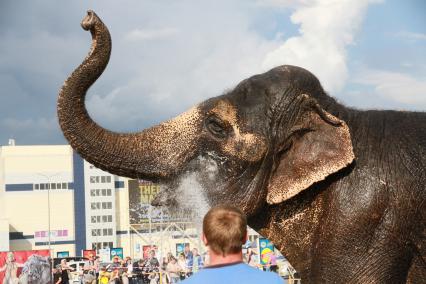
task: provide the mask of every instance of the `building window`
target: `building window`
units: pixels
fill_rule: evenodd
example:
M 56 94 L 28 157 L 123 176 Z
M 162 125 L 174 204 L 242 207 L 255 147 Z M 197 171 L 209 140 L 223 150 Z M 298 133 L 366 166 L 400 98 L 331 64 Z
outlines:
M 91 219 L 91 223 L 96 223 L 96 216 L 92 216 Z
M 90 183 L 99 183 L 99 176 L 90 176 Z
M 102 202 L 102 209 L 112 209 L 112 202 Z
M 112 236 L 113 234 L 113 229 L 111 228 L 106 228 L 104 229 L 103 230 L 103 236 Z
M 91 192 L 91 196 L 100 196 L 100 192 L 102 192 L 98 189 L 92 189 Z
M 103 248 L 112 248 L 113 246 L 113 242 L 103 242 Z
M 111 196 L 112 194 L 112 193 L 111 189 L 107 189 L 107 196 Z
M 64 182 L 65 183 L 46 183 L 34 184 L 34 189 L 37 190 L 46 190 L 53 189 L 51 190 L 62 189 L 68 189 L 68 183 Z
M 100 209 L 102 207 L 100 205 L 102 204 L 99 202 L 92 202 L 91 205 L 91 209 L 96 210 L 96 209 Z
M 92 229 L 92 236 L 101 236 L 101 229 Z
M 111 176 L 90 176 L 90 183 L 110 183 L 111 181 Z
M 108 222 L 112 222 L 112 215 L 108 215 Z

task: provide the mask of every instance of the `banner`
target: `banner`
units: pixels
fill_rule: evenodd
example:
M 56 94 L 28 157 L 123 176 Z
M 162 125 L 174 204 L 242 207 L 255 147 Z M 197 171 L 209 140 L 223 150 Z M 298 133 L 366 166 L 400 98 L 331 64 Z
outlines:
M 176 243 L 176 257 L 180 257 L 179 256 L 183 251 L 184 253 L 184 249 L 185 245 L 189 245 L 189 243 Z
M 83 250 L 82 252 L 82 256 L 86 258 L 95 257 L 96 255 L 96 250 Z
M 163 208 L 153 207 L 151 203 L 160 191 L 160 185 L 144 180 L 128 180 L 129 196 L 129 217 L 131 225 L 144 224 L 148 223 L 151 219 L 151 223 L 188 221 L 191 222 L 195 218 L 194 214 L 190 208 L 180 210 L 172 214 Z
M 106 248 L 102 249 L 99 249 L 98 251 L 98 255 L 100 258 L 101 262 L 110 262 L 110 248 Z
M 0 283 L 50 283 L 51 268 L 49 258 L 50 253 L 49 250 L 33 250 L 29 251 L 0 252 Z M 8 280 L 4 278 L 8 276 Z M 31 274 L 27 272 L 31 271 Z
M 50 240 L 51 242 L 56 241 L 64 241 L 69 240 L 70 236 L 69 231 L 66 229 L 62 229 L 60 230 L 51 230 L 50 233 Z M 43 231 L 35 231 L 34 234 L 34 241 L 37 242 L 48 242 L 49 240 L 49 231 L 45 230 Z
M 122 260 L 124 258 L 123 253 L 123 248 L 111 248 L 110 251 L 110 257 L 111 261 L 115 256 L 117 256 Z
M 265 238 L 259 238 L 259 244 L 260 264 L 263 265 L 268 264 L 271 254 L 274 253 L 274 246 L 271 241 Z
M 57 252 L 57 258 L 64 258 L 69 257 L 69 251 L 60 251 L 62 252 Z
M 150 246 L 152 245 L 145 245 L 142 247 L 143 253 L 143 259 L 147 259 L 149 258 L 149 254 L 151 250 L 153 250 L 157 251 L 158 249 L 156 245 Z
M 160 190 L 160 185 L 147 181 L 141 180 L 129 180 L 129 210 L 130 224 L 139 224 L 148 223 L 151 217 L 151 222 L 161 222 L 163 217 L 163 213 L 161 209 L 151 206 L 152 201 Z

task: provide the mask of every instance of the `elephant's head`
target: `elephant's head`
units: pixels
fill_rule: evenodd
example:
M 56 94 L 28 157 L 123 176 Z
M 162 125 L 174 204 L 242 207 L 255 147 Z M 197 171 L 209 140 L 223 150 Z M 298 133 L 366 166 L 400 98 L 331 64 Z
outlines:
M 208 100 L 171 120 L 138 133 L 120 134 L 103 129 L 90 119 L 84 105 L 84 97 L 87 90 L 100 75 L 108 62 L 111 46 L 109 33 L 101 20 L 90 10 L 82 25 L 92 32 L 93 43 L 91 52 L 85 60 L 70 76 L 61 90 L 58 102 L 58 116 L 64 134 L 74 149 L 89 162 L 102 169 L 118 175 L 159 181 L 167 186 L 154 203 L 176 203 L 175 191 L 184 176 L 194 175 L 200 185 L 199 189 L 210 205 L 221 203 L 231 203 L 239 206 L 250 216 L 265 203 L 275 204 L 290 198 L 352 162 L 354 158 L 349 131 L 345 123 L 324 110 L 317 102 L 324 103 L 330 99 L 324 92 L 315 76 L 302 68 L 291 66 L 282 66 L 243 81 L 226 94 Z

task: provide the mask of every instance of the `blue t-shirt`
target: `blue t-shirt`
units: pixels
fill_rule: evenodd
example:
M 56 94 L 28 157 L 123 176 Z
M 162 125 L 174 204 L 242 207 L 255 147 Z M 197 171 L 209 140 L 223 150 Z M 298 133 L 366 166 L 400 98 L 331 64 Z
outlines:
M 278 276 L 278 274 L 270 272 L 266 272 L 252 267 L 242 262 L 237 262 L 223 265 L 218 265 L 206 267 L 202 269 L 187 279 L 181 282 L 185 284 L 241 284 L 263 283 L 274 284 L 282 284 L 284 283 L 283 279 Z

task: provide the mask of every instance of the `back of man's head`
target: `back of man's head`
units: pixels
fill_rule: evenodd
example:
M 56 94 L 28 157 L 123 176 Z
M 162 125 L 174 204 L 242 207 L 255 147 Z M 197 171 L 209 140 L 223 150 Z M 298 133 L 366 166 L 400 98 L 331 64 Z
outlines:
M 247 230 L 247 221 L 243 212 L 237 208 L 227 205 L 222 205 L 210 209 L 203 219 L 203 232 L 207 242 L 207 244 L 212 251 L 217 254 L 221 254 L 224 256 L 241 252 L 242 246 L 246 240 Z

